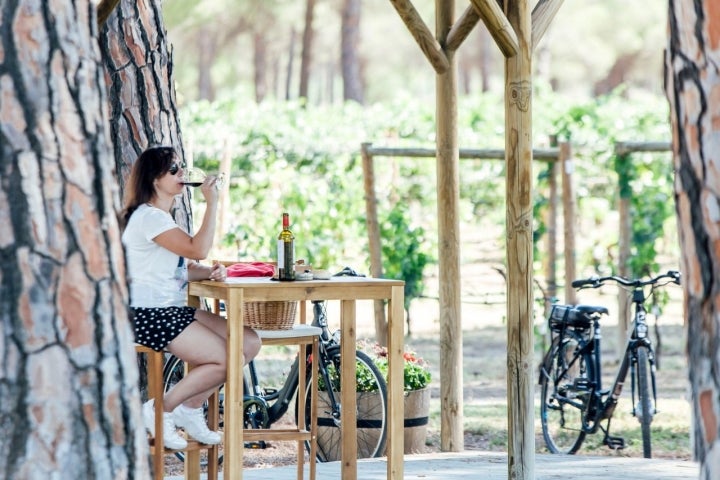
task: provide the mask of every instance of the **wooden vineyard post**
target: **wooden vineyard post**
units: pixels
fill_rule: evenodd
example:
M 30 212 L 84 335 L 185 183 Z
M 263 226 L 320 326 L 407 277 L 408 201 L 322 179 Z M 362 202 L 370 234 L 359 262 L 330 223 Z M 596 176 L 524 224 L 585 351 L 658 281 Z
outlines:
M 562 142 L 560 145 L 560 158 L 562 181 L 564 239 L 565 279 L 565 304 L 573 304 L 577 303 L 576 291 L 570 285 L 572 281 L 576 279 L 576 257 L 575 253 L 576 247 L 575 241 L 576 207 L 577 206 L 573 180 L 573 172 L 574 168 L 571 149 L 569 142 Z
M 373 155 L 369 152 L 371 144 L 364 142 L 361 146 L 362 163 L 364 175 L 364 186 L 366 206 L 366 223 L 368 231 L 370 260 L 370 273 L 372 277 L 381 278 L 383 274 L 381 240 L 377 210 L 377 199 L 375 191 L 375 181 L 373 161 Z M 373 302 L 374 310 L 376 340 L 380 345 L 387 346 L 387 324 L 383 300 L 376 300 Z

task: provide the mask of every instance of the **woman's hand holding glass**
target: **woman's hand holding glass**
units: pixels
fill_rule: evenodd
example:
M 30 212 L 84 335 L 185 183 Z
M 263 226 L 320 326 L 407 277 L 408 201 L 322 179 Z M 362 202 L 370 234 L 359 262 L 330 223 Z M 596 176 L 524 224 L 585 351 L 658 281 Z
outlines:
M 217 197 L 217 191 L 221 188 L 224 183 L 225 177 L 224 173 L 221 173 L 216 176 L 214 175 L 207 175 L 203 170 L 196 167 L 192 167 L 185 170 L 184 174 L 183 183 L 184 185 L 194 187 L 201 187 L 201 190 L 206 200 L 210 197 Z

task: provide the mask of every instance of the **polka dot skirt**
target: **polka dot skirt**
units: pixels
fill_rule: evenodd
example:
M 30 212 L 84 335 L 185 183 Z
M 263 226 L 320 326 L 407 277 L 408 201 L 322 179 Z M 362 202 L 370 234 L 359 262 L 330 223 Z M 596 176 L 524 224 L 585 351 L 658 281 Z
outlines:
M 195 308 L 184 306 L 182 307 L 142 308 L 134 308 L 134 319 L 135 341 L 140 344 L 150 348 L 156 351 L 163 351 L 169 343 L 194 321 L 195 312 Z

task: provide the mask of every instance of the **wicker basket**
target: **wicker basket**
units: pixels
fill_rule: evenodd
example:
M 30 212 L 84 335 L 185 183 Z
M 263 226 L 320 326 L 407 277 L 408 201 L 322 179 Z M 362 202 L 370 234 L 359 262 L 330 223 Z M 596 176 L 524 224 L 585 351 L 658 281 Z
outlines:
M 244 325 L 254 329 L 265 330 L 288 330 L 294 325 L 297 306 L 297 302 L 279 301 L 269 301 L 267 302 L 248 302 L 244 304 L 244 316 L 243 314 Z

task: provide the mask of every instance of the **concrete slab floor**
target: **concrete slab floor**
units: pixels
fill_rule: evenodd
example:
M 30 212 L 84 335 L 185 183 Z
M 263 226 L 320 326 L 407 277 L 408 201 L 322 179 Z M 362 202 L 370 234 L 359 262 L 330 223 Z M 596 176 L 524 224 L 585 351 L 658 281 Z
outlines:
M 699 466 L 695 462 L 675 460 L 598 456 L 570 456 L 538 454 L 535 458 L 535 480 L 565 480 L 573 478 L 587 480 L 696 480 L 699 476 Z M 506 454 L 491 452 L 468 451 L 459 453 L 441 453 L 405 456 L 404 467 L 404 480 L 441 480 L 454 479 L 505 480 L 509 478 Z M 246 469 L 243 473 L 243 480 L 287 480 L 296 479 L 296 466 L 291 466 L 259 469 Z M 384 458 L 358 460 L 358 480 L 378 480 L 387 478 L 387 464 Z M 317 463 L 317 480 L 342 480 L 340 473 L 340 462 Z M 172 476 L 165 480 L 183 480 L 181 476 Z M 305 478 L 308 478 L 307 464 L 305 470 Z

